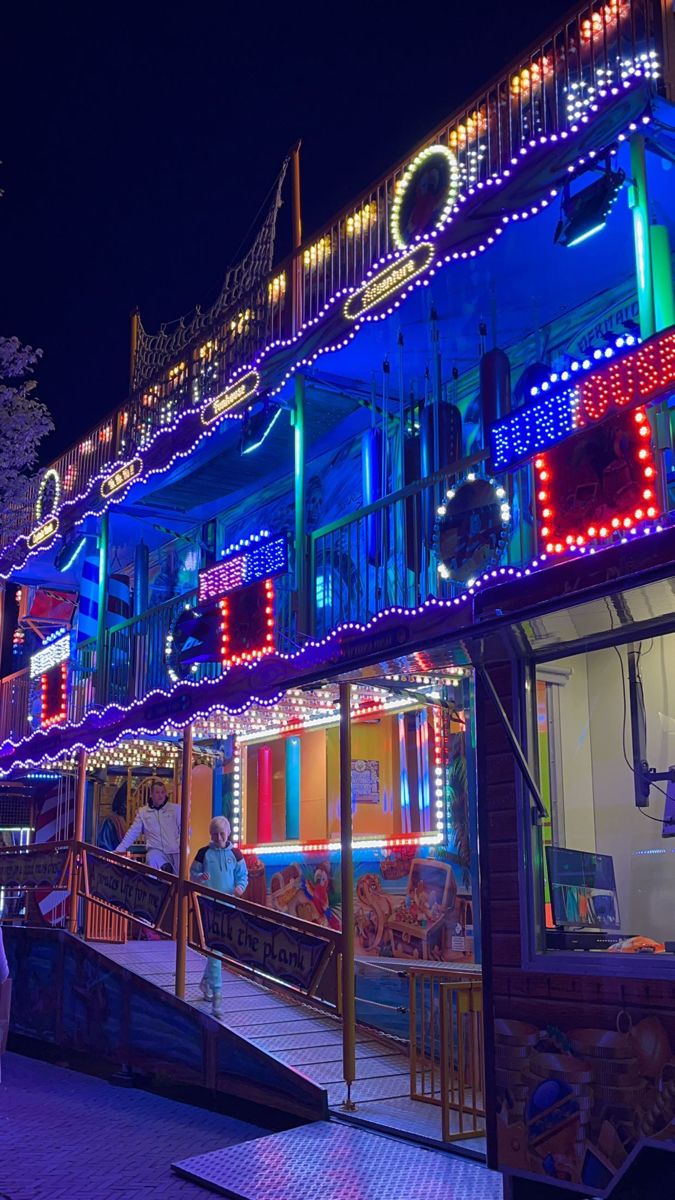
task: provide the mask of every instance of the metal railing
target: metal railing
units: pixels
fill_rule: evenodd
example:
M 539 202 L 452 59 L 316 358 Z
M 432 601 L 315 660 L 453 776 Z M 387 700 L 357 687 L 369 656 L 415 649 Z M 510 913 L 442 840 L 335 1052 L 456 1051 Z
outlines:
M 437 508 L 445 497 L 448 486 L 459 475 L 485 461 L 489 453 L 481 450 L 422 480 L 418 481 L 310 534 L 309 577 L 311 587 L 310 608 L 314 615 L 313 634 L 323 636 L 337 625 L 352 621 L 364 622 L 390 606 L 414 607 L 431 596 L 440 597 L 450 596 L 450 585 L 439 576 L 436 555 L 433 548 L 433 534 Z
M 572 126 L 579 106 L 591 101 L 593 90 L 616 80 L 622 68 L 646 51 L 662 49 L 662 0 L 598 0 L 578 6 L 423 140 L 421 144 L 301 246 L 295 257 L 282 263 L 244 299 L 240 299 L 213 330 L 200 334 L 199 343 L 186 348 L 180 361 L 171 364 L 52 464 L 62 479 L 63 496 L 76 495 L 91 477 L 119 458 L 133 455 L 189 406 L 198 405 L 224 388 L 236 367 L 250 360 L 268 341 L 290 334 L 292 280 L 297 279 L 297 310 L 300 321 L 315 318 L 336 290 L 359 284 L 372 264 L 392 249 L 390 223 L 392 201 L 407 164 L 422 147 L 435 143 L 450 147 L 458 161 L 461 185 L 466 190 L 506 171 L 532 140 Z M 34 481 L 9 526 L 13 537 L 32 528 L 38 483 Z
M 15 742 L 29 735 L 33 730 L 29 720 L 30 690 L 30 670 L 26 668 L 0 680 L 0 742 L 10 739 Z
M 443 1141 L 448 1142 L 483 1136 L 485 1132 L 485 1079 L 482 981 L 479 974 L 469 978 L 464 971 L 453 976 L 452 971 L 415 969 L 409 975 L 410 1094 L 412 1099 L 441 1107 Z

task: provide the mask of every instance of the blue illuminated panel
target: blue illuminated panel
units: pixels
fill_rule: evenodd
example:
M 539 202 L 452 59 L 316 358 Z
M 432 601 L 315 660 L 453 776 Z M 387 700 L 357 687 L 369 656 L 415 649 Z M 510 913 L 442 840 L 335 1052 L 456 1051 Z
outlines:
M 228 593 L 261 580 L 268 579 L 287 570 L 288 566 L 287 539 L 285 534 L 274 536 L 259 534 L 247 539 L 225 552 L 223 559 L 214 566 L 199 572 L 199 587 L 198 598 L 200 603 L 220 598 Z
M 490 442 L 493 470 L 513 469 L 559 442 L 577 430 L 602 420 L 611 413 L 653 402 L 672 390 L 675 383 L 675 328 L 668 328 L 639 345 L 633 335 L 619 336 L 613 346 L 595 350 L 592 356 L 580 362 L 572 361 L 569 370 L 553 375 L 538 388 L 533 388 L 533 400 L 497 421 L 490 430 Z
M 578 402 L 578 385 L 572 384 L 561 391 L 550 395 L 541 394 L 527 404 L 497 421 L 490 430 L 490 441 L 493 470 L 512 469 L 526 462 L 536 454 L 548 449 L 575 431 Z

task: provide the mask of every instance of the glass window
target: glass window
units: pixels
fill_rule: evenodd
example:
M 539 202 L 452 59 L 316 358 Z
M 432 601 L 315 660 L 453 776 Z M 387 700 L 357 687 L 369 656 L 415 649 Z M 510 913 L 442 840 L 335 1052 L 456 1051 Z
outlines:
M 675 633 L 620 646 L 613 646 L 554 660 L 536 669 L 537 743 L 541 790 L 549 815 L 539 829 L 543 853 L 536 856 L 539 893 L 543 895 L 545 933 L 542 939 L 548 949 L 675 953 L 675 767 Z

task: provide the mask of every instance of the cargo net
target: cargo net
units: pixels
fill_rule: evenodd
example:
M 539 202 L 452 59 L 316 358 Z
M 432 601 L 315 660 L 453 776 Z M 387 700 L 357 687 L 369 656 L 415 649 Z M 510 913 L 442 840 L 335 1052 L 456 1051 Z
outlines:
M 205 310 L 199 305 L 188 315 L 162 325 L 157 333 L 151 334 L 146 331 L 139 319 L 133 371 L 133 389 L 137 390 L 160 373 L 167 366 L 181 357 L 185 348 L 207 331 L 211 330 L 230 309 L 238 304 L 271 271 L 274 251 L 277 215 L 282 202 L 281 195 L 290 157 L 287 157 L 260 211 L 271 197 L 270 203 L 258 232 L 249 250 L 239 262 L 228 270 L 218 298 L 212 306 Z

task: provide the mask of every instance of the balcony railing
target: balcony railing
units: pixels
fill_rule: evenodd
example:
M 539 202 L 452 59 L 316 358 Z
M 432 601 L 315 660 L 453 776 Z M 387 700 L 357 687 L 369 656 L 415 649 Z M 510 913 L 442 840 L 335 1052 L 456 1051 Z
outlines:
M 344 622 L 366 622 L 377 613 L 390 606 L 414 607 L 430 597 L 451 597 L 453 585 L 439 573 L 433 535 L 437 509 L 456 480 L 484 462 L 487 453 L 481 450 L 432 475 L 307 535 L 308 591 L 305 607 L 296 603 L 292 572 L 275 580 L 275 645 L 284 654 L 297 649 L 308 636 L 321 637 Z M 195 603 L 197 595 L 194 591 L 164 602 L 106 630 L 103 646 L 104 659 L 101 672 L 97 672 L 97 643 L 95 638 L 79 643 L 70 672 L 68 719 L 79 723 L 93 707 L 108 704 L 127 706 L 156 690 L 169 691 L 174 685 L 167 656 L 167 640 L 182 609 Z M 0 740 L 25 738 L 35 727 L 29 719 L 30 706 L 37 707 L 27 668 L 0 681 Z M 196 663 L 191 679 L 217 678 L 223 670 L 220 662 Z M 507 560 L 522 562 L 527 553 L 517 537 L 505 551 Z M 309 615 L 308 628 L 298 633 L 297 613 L 304 608 Z
M 297 279 L 297 315 L 302 322 L 316 316 L 336 290 L 360 283 L 371 265 L 391 250 L 390 217 L 393 198 L 407 163 L 422 146 L 438 142 L 451 148 L 457 158 L 464 190 L 505 172 L 530 140 L 567 129 L 600 86 L 613 83 L 643 53 L 662 48 L 662 0 L 602 0 L 579 6 L 428 136 L 425 141 L 301 246 L 295 259 L 282 263 L 244 299 L 240 299 L 213 330 L 202 332 L 198 344 L 187 346 L 180 361 L 168 364 L 115 412 L 52 464 L 61 477 L 64 500 L 80 491 L 90 477 L 119 458 L 133 455 L 181 412 L 222 390 L 232 373 L 268 341 L 290 333 L 293 283 Z M 12 537 L 31 530 L 37 491 L 36 481 L 10 523 Z

